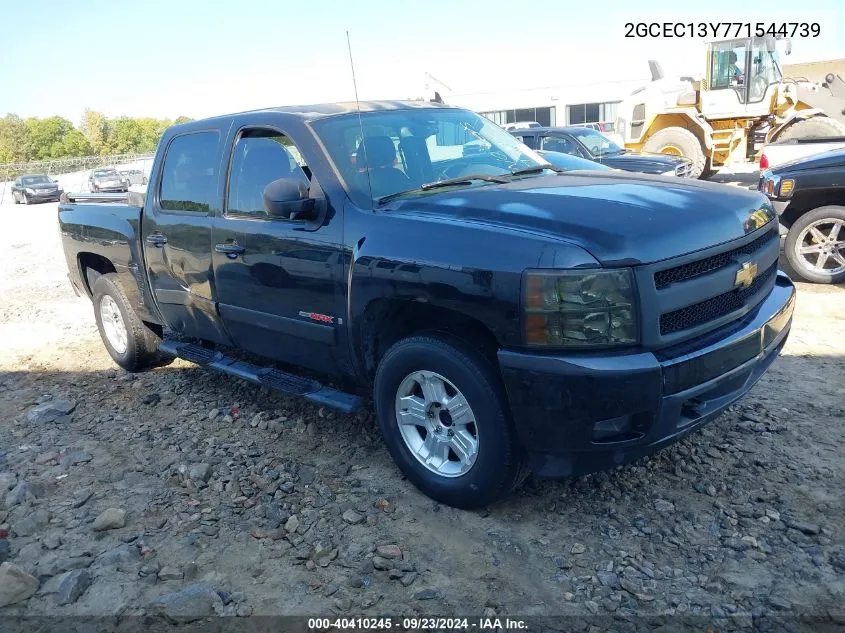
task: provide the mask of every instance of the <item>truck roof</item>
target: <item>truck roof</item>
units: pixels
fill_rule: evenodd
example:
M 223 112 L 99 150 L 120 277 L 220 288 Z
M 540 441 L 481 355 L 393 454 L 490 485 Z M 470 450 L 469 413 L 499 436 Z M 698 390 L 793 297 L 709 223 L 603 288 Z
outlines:
M 412 101 L 385 100 L 381 101 L 342 102 L 307 105 L 271 107 L 216 116 L 175 125 L 174 128 L 181 128 L 200 127 L 205 123 L 219 119 L 245 116 L 260 113 L 275 113 L 293 116 L 306 121 L 357 112 L 360 105 L 360 112 L 388 111 L 418 109 L 452 108 L 456 107 L 440 103 L 427 101 Z

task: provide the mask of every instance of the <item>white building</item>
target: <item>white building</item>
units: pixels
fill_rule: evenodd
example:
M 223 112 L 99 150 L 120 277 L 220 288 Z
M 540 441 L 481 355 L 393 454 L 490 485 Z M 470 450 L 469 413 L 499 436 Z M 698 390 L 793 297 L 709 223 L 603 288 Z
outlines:
M 460 94 L 441 90 L 442 98 L 450 104 L 468 108 L 481 114 L 499 124 L 521 121 L 536 121 L 545 126 L 560 126 L 591 122 L 605 122 L 613 124 L 616 119 L 616 105 L 632 92 L 649 81 L 648 77 L 576 84 L 565 84 L 540 88 L 503 90 Z

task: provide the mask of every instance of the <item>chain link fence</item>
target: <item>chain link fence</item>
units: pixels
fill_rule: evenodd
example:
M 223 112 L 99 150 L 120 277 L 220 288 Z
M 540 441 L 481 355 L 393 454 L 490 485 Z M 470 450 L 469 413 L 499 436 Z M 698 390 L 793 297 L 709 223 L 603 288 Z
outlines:
M 94 168 L 112 167 L 120 171 L 133 170 L 140 170 L 147 179 L 151 171 L 154 153 L 147 154 L 128 154 L 105 156 L 90 156 L 47 160 L 24 163 L 14 163 L 0 164 L 0 204 L 11 201 L 11 188 L 14 181 L 18 176 L 44 174 L 58 181 L 62 190 L 70 192 L 88 192 L 88 177 Z

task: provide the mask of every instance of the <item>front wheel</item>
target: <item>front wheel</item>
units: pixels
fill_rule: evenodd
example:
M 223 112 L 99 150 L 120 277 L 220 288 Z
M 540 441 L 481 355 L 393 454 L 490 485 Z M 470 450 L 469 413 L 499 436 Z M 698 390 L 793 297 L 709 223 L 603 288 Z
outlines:
M 395 462 L 411 482 L 428 496 L 447 505 L 467 509 L 481 507 L 503 498 L 520 483 L 526 474 L 524 456 L 513 427 L 504 389 L 492 365 L 474 350 L 458 342 L 431 336 L 415 336 L 400 341 L 390 348 L 379 364 L 375 380 L 374 396 L 378 421 L 386 444 Z
M 92 287 L 92 299 L 97 325 L 104 344 L 109 354 L 117 364 L 128 371 L 138 371 L 160 363 L 158 348 L 161 338 L 137 316 L 119 282 L 115 273 L 108 273 L 97 278 Z
M 21 193 L 21 203 L 25 205 L 29 205 L 30 201 L 25 191 Z
M 688 159 L 692 162 L 690 178 L 700 178 L 704 176 L 708 165 L 708 161 L 700 142 L 696 136 L 688 130 L 680 127 L 669 127 L 657 132 L 650 137 L 643 146 L 645 151 L 680 156 Z
M 14 204 L 20 204 L 20 201 L 18 192 L 14 192 L 13 194 L 13 198 Z
M 795 272 L 804 280 L 815 283 L 832 284 L 845 282 L 845 207 L 832 205 L 817 208 L 799 217 L 790 228 L 785 241 L 784 248 L 786 257 Z

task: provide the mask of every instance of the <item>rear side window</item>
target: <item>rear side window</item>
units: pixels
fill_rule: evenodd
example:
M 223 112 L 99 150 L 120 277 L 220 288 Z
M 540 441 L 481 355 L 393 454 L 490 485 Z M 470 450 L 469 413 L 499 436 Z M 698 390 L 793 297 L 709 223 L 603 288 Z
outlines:
M 168 147 L 163 166 L 160 193 L 161 208 L 165 210 L 198 212 L 205 213 L 209 211 L 217 192 L 217 152 L 219 137 L 218 132 L 197 132 L 174 137 Z

